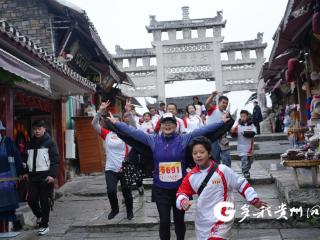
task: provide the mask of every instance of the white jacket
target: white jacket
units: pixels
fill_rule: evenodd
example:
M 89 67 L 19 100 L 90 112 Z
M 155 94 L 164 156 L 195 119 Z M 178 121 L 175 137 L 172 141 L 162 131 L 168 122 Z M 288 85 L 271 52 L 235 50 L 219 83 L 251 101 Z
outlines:
M 35 172 L 48 171 L 50 168 L 49 148 L 39 148 L 38 150 L 37 148 L 36 165 Z M 35 149 L 28 149 L 27 152 L 28 152 L 28 156 L 27 163 L 29 171 L 32 172 L 33 166 L 33 161 Z
M 236 128 L 235 126 L 235 131 L 237 134 L 237 154 L 240 156 L 252 156 L 254 151 L 254 138 L 248 138 L 243 136 L 244 131 L 251 131 L 255 132 L 255 135 L 257 133 L 256 128 L 252 122 L 251 124 L 247 125 L 248 124 L 243 125 L 237 124 Z
M 191 116 L 187 117 L 187 115 L 183 120 L 186 134 L 187 133 L 189 133 L 201 127 L 203 127 L 203 122 L 200 116 L 196 115 Z
M 225 165 L 220 164 L 208 182 L 207 186 L 203 190 L 196 203 L 196 211 L 195 224 L 196 236 L 198 240 L 206 240 L 213 237 L 218 237 L 226 239 L 230 239 L 231 231 L 233 220 L 229 222 L 223 222 L 218 220 L 214 214 L 214 208 L 218 202 L 234 202 L 233 189 L 237 190 L 242 195 L 246 198 L 246 200 L 252 203 L 259 201 L 257 194 L 247 181 L 242 177 L 237 174 L 231 169 Z M 192 195 L 196 194 L 200 186 L 210 169 L 215 165 L 213 161 L 210 168 L 206 170 L 200 170 L 198 166 L 192 169 L 185 177 L 177 192 L 177 196 L 176 205 L 178 209 L 182 209 L 181 205 L 183 201 L 189 200 Z M 225 209 L 221 212 L 224 216 Z
M 146 133 L 154 133 L 154 125 L 152 121 L 148 121 L 150 122 L 144 122 L 140 125 L 138 125 L 138 129 L 139 129 Z

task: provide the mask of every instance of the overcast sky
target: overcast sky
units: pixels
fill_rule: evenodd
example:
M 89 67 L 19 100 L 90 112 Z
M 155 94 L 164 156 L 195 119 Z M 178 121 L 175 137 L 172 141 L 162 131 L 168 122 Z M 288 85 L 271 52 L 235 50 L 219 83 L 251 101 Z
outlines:
M 225 41 L 238 41 L 254 39 L 258 32 L 264 32 L 264 41 L 268 43 L 268 47 L 266 51 L 266 57 L 268 57 L 272 47 L 273 43 L 272 37 L 276 30 L 284 14 L 285 8 L 287 4 L 287 0 L 134 0 L 67 0 L 70 2 L 84 9 L 95 26 L 102 40 L 109 52 L 114 53 L 114 48 L 117 43 L 123 48 L 140 48 L 151 47 L 150 41 L 152 36 L 146 32 L 145 26 L 149 24 L 149 15 L 156 15 L 156 20 L 178 20 L 182 19 L 182 6 L 189 6 L 190 18 L 202 18 L 215 17 L 218 10 L 223 10 L 223 15 L 227 22 L 226 26 L 221 34 L 225 37 Z M 166 97 L 181 95 L 207 94 L 214 89 L 214 82 L 196 82 L 196 89 L 194 81 L 188 81 L 187 84 L 181 82 L 177 82 L 166 87 Z M 235 93 L 230 96 L 237 100 L 242 96 L 250 96 L 250 91 L 243 93 Z M 183 91 L 176 91 L 183 87 Z

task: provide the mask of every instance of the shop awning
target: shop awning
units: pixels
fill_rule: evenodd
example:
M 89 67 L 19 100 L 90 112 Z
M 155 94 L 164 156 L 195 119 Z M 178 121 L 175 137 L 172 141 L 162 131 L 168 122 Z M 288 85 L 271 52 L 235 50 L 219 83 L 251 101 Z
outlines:
M 50 76 L 42 72 L 34 67 L 19 59 L 7 52 L 0 48 L 0 67 L 7 71 L 20 77 L 37 86 L 42 88 L 49 92 L 51 92 L 50 85 Z

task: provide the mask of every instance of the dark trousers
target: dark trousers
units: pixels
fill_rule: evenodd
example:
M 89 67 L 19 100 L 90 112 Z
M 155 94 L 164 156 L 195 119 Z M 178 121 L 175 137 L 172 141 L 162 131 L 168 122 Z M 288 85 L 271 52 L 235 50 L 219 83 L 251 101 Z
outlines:
M 143 156 L 142 155 L 143 161 L 143 167 L 142 165 L 143 172 L 146 178 L 151 178 L 153 177 L 154 163 L 152 159 L 148 159 Z
M 246 173 L 250 171 L 249 170 L 251 169 L 251 166 L 253 162 L 253 156 L 240 156 L 241 161 L 241 165 L 242 173 Z
M 44 228 L 48 227 L 49 217 L 50 212 L 51 208 L 51 204 L 53 193 L 53 184 L 48 184 L 46 181 L 42 180 L 43 181 L 38 181 L 34 182 L 30 181 L 29 183 L 28 204 L 32 210 L 34 215 L 38 218 L 41 218 L 41 222 L 40 227 Z
M 136 180 L 136 187 L 138 188 L 143 187 L 143 179 L 142 178 L 138 180 Z
M 257 135 L 260 135 L 261 134 L 260 129 L 260 123 L 258 122 L 253 122 L 254 126 L 255 126 L 257 131 Z
M 124 177 L 122 173 L 118 173 L 111 171 L 106 171 L 105 174 L 106 183 L 107 187 L 107 193 L 110 204 L 113 211 L 118 211 L 119 207 L 117 195 L 117 185 L 119 180 L 120 182 L 123 196 L 125 200 L 125 202 L 126 208 L 128 213 L 133 211 L 133 199 L 131 190 L 131 186 L 127 186 Z
M 173 216 L 175 228 L 176 238 L 178 240 L 184 240 L 186 229 L 184 220 L 184 216 L 185 212 L 176 208 L 176 189 L 164 189 L 153 187 L 153 199 L 156 203 L 157 208 L 159 215 L 160 220 L 159 235 L 161 240 L 170 240 L 170 236 L 171 214 L 171 208 L 173 211 Z

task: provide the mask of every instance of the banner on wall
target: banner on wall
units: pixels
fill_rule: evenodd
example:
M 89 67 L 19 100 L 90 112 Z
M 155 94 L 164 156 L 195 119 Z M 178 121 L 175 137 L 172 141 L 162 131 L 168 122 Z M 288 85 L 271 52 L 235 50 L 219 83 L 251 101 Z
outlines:
M 50 101 L 38 97 L 32 96 L 27 96 L 26 94 L 22 93 L 16 93 L 16 99 L 22 104 L 30 108 L 39 108 L 41 111 L 48 112 L 48 113 L 52 111 L 52 106 L 50 102 Z

